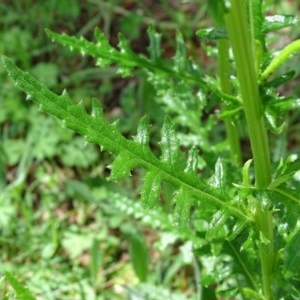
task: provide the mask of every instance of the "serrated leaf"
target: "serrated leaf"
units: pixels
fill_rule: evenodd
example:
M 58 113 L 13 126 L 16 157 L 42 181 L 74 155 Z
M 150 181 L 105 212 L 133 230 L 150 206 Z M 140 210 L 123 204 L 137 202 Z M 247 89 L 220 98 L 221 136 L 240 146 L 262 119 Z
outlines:
M 60 119 L 65 123 L 66 127 L 73 129 L 84 137 L 88 142 L 92 142 L 100 145 L 106 150 L 117 155 L 124 153 L 134 159 L 139 160 L 139 166 L 146 169 L 148 171 L 145 176 L 145 183 L 142 193 L 143 204 L 153 205 L 158 198 L 160 191 L 160 184 L 162 179 L 177 187 L 184 186 L 190 192 L 192 196 L 202 201 L 206 201 L 218 207 L 222 207 L 231 212 L 232 215 L 243 219 L 249 222 L 253 222 L 250 218 L 234 206 L 227 203 L 225 194 L 221 194 L 216 190 L 203 183 L 195 174 L 189 174 L 185 173 L 177 166 L 178 144 L 173 127 L 170 120 L 166 119 L 163 132 L 162 145 L 163 161 L 158 160 L 151 151 L 146 151 L 144 146 L 134 141 L 129 140 L 122 136 L 116 127 L 108 123 L 94 102 L 94 106 L 98 112 L 98 117 L 92 116 L 86 113 L 84 109 L 80 106 L 75 105 L 66 92 L 59 96 L 50 91 L 46 86 L 35 80 L 32 76 L 16 67 L 11 60 L 3 56 L 2 59 L 5 67 L 9 74 L 14 80 L 19 87 L 26 91 L 26 93 L 32 96 L 33 101 L 42 106 L 44 111 Z M 170 165 L 173 161 L 176 165 Z
M 204 90 L 209 90 L 220 97 L 233 101 L 234 97 L 224 93 L 202 77 L 198 69 L 189 61 L 188 68 L 186 68 L 184 72 L 168 66 L 163 60 L 156 60 L 155 62 L 142 55 L 136 54 L 131 50 L 129 43 L 122 35 L 119 35 L 119 50 L 110 45 L 102 32 L 98 29 L 95 30 L 96 43 L 93 43 L 83 38 L 84 37 L 78 38 L 64 34 L 58 34 L 48 29 L 44 29 L 50 39 L 70 48 L 72 51 L 74 50 L 82 54 L 90 55 L 96 59 L 98 65 L 103 67 L 115 63 L 118 67 L 118 72 L 123 76 L 128 76 L 132 74 L 132 69 L 137 67 L 153 74 L 161 74 L 165 76 L 172 77 L 192 83 L 200 87 Z M 158 55 L 158 50 L 156 49 L 155 55 Z
M 109 177 L 108 176 L 108 180 L 113 180 L 117 181 L 126 177 L 129 176 L 132 169 L 139 165 L 139 160 L 134 158 L 126 153 L 120 153 L 109 167 L 111 169 L 111 173 Z
M 185 189 L 180 189 L 176 194 L 174 198 L 175 206 L 173 220 L 174 218 L 174 225 L 182 229 L 186 228 L 188 220 L 190 216 L 190 210 L 193 202 L 188 192 L 189 191 L 183 190 Z
M 167 163 L 171 166 L 175 166 L 176 165 L 179 153 L 179 144 L 174 127 L 170 118 L 170 117 L 166 116 L 164 122 L 162 129 L 161 136 L 162 134 L 160 145 L 162 152 L 161 159 L 162 161 Z
M 18 299 L 21 300 L 35 300 L 35 298 L 32 294 L 27 287 L 26 287 L 14 277 L 11 273 L 7 272 L 5 272 L 5 277 L 10 284 L 13 288 L 15 292 Z
M 160 197 L 161 187 L 161 176 L 160 172 L 154 171 L 150 171 L 144 176 L 143 181 L 144 181 L 141 193 L 141 197 L 142 205 L 147 208 L 149 208 L 153 207 Z

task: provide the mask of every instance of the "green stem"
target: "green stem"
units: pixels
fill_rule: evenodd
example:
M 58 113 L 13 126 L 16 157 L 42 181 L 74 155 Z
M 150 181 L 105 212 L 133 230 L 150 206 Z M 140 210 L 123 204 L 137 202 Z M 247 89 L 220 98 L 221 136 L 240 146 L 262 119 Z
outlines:
M 255 173 L 255 183 L 258 189 L 266 188 L 270 184 L 271 178 L 271 170 L 270 155 L 267 136 L 267 132 L 265 126 L 255 67 L 255 60 L 253 50 L 253 45 L 254 41 L 247 21 L 247 9 L 245 0 L 232 0 L 229 12 L 225 17 L 226 26 L 231 44 L 236 65 L 237 76 L 243 101 L 243 106 L 247 122 L 254 163 Z M 262 272 L 262 284 L 264 297 L 269 300 L 273 299 L 271 290 L 272 282 L 272 275 L 274 267 L 274 248 L 273 225 L 272 213 L 264 209 L 261 202 L 257 198 L 257 203 L 255 217 L 256 224 L 260 234 L 258 245 L 260 256 Z
M 219 75 L 221 91 L 225 94 L 231 95 L 231 89 L 232 91 L 230 79 L 231 68 L 229 58 L 229 45 L 228 40 L 224 39 L 217 42 L 218 52 Z M 236 165 L 241 165 L 241 151 L 238 131 L 237 128 L 232 120 L 226 118 L 225 120 L 226 136 L 229 143 L 231 158 L 232 163 Z M 216 3 L 208 3 L 208 9 L 212 17 L 214 22 L 217 27 L 224 27 L 225 23 L 224 19 L 225 7 L 221 1 L 219 1 L 216 6 Z
M 220 80 L 221 90 L 225 93 L 230 94 L 231 91 L 230 76 L 229 49 L 229 44 L 227 40 L 219 40 L 218 43 L 219 64 Z M 226 119 L 225 122 L 226 133 L 230 148 L 232 163 L 238 166 L 241 162 L 241 153 L 239 137 L 238 131 L 235 125 L 230 119 Z

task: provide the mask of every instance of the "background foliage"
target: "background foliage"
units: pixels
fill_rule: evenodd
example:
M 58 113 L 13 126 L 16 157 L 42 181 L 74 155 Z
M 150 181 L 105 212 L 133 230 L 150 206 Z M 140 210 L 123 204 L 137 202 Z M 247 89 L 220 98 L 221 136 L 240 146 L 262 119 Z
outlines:
M 131 201 L 139 196 L 141 184 L 139 170 L 132 172 L 133 180 L 125 179 L 117 184 L 104 178 L 111 172 L 106 166 L 112 161 L 93 144 L 86 144 L 82 137 L 65 128 L 56 120 L 40 113 L 37 107 L 24 102 L 25 95 L 17 90 L 1 68 L 0 119 L 1 130 L 0 161 L 0 228 L 1 276 L 10 271 L 21 281 L 26 283 L 37 299 L 166 299 L 197 299 L 195 295 L 201 293 L 208 299 L 215 299 L 214 283 L 226 282 L 229 246 L 222 256 L 217 246 L 213 250 L 215 255 L 201 261 L 207 264 L 200 267 L 204 292 L 199 290 L 200 269 L 190 242 L 202 244 L 219 234 L 222 238 L 222 221 L 214 232 L 204 236 L 209 224 L 202 220 L 201 211 L 194 217 L 197 229 L 202 228 L 203 232 L 189 233 L 173 227 L 175 221 L 168 214 L 172 208 L 170 201 L 174 189 L 166 183 L 162 190 L 162 208 L 146 212 L 137 201 Z M 159 142 L 163 116 L 167 113 L 173 117 L 182 150 L 195 144 L 195 137 L 201 137 L 196 144 L 203 152 L 197 164 L 203 171 L 203 175 L 210 176 L 212 186 L 226 185 L 218 171 L 225 169 L 228 147 L 223 143 L 224 129 L 221 122 L 215 122 L 218 111 L 215 95 L 204 96 L 193 92 L 182 83 L 155 78 L 150 84 L 142 70 L 134 70 L 134 76 L 123 78 L 130 70 L 107 64 L 105 68 L 97 68 L 90 57 L 76 55 L 67 49 L 51 42 L 43 28 L 93 39 L 94 27 L 99 26 L 113 47 L 118 44 L 118 32 L 122 32 L 135 52 L 147 54 L 150 50 L 153 59 L 161 54 L 166 61 L 177 55 L 184 57 L 184 51 L 199 64 L 199 74 L 215 74 L 215 44 L 200 43 L 194 32 L 202 27 L 207 27 L 212 22 L 207 15 L 206 1 L 108 1 L 72 1 L 72 6 L 66 1 L 47 0 L 42 2 L 24 1 L 5 1 L 0 4 L 4 17 L 0 21 L 0 52 L 13 58 L 20 67 L 29 71 L 39 80 L 58 93 L 65 87 L 74 101 L 82 101 L 87 110 L 91 110 L 93 96 L 101 102 L 110 121 L 119 120 L 119 128 L 124 135 L 130 137 L 134 135 L 140 119 L 144 114 L 148 114 L 151 122 L 151 147 L 155 153 L 159 153 Z M 285 155 L 286 148 L 291 154 L 298 150 L 298 111 L 286 116 L 289 125 L 279 139 L 272 139 L 274 161 Z M 153 45 L 162 38 L 163 53 L 155 52 L 155 48 L 149 49 L 148 31 L 154 29 L 162 35 L 154 34 Z M 269 10 L 295 13 L 297 2 L 283 4 L 279 2 Z M 0 282 L 0 298 L 11 299 L 13 294 L 3 276 Z M 275 43 L 285 43 L 285 38 L 291 39 L 299 34 L 298 30 L 273 36 Z M 230 297 L 237 292 L 225 284 L 220 286 L 219 296 Z M 299 93 L 299 87 L 292 82 L 283 92 L 292 95 Z M 243 144 L 245 161 L 249 153 L 249 144 Z M 180 48 L 184 41 L 176 31 L 182 32 L 187 49 Z M 214 165 L 220 152 L 225 159 Z M 185 120 L 178 112 L 186 110 Z M 175 59 L 177 69 L 181 68 L 180 61 Z M 284 68 L 291 69 L 286 63 Z

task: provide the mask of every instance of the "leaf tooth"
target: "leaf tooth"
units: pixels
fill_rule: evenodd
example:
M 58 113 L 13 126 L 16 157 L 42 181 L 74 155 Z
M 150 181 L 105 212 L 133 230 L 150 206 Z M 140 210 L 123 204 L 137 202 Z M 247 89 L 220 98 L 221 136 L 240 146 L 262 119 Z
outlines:
M 69 98 L 69 95 L 66 89 L 63 89 L 63 91 L 61 95 L 62 97 Z
M 120 121 L 118 118 L 117 120 L 115 120 L 112 124 L 111 122 L 111 126 L 113 126 L 116 130 L 118 126 Z
M 28 94 L 26 96 L 26 100 L 28 101 L 32 99 L 32 95 Z

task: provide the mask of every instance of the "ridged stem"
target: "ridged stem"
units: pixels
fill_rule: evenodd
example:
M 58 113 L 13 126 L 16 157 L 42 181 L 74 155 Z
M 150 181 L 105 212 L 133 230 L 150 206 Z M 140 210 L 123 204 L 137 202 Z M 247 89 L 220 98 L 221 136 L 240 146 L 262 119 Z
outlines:
M 240 90 L 243 102 L 243 108 L 245 113 L 253 157 L 255 172 L 255 181 L 256 187 L 260 189 L 265 188 L 270 184 L 271 178 L 271 170 L 270 155 L 267 134 L 264 122 L 263 111 L 259 90 L 255 66 L 255 60 L 253 50 L 253 45 L 254 41 L 251 35 L 249 25 L 247 21 L 247 8 L 245 0 L 231 0 L 231 5 L 228 12 L 225 17 L 225 21 L 233 53 L 236 66 L 237 77 L 240 85 Z M 262 287 L 264 297 L 269 300 L 273 299 L 272 296 L 272 278 L 274 266 L 274 248 L 273 225 L 272 213 L 264 209 L 261 199 L 257 199 L 255 218 L 256 225 L 259 231 L 258 247 L 260 256 L 262 272 Z
M 230 74 L 229 51 L 229 44 L 227 40 L 219 40 L 218 43 L 218 50 L 219 58 L 218 56 L 219 64 L 219 71 L 220 83 L 222 92 L 230 94 L 231 92 Z M 232 163 L 238 166 L 241 162 L 241 151 L 238 130 L 236 126 L 230 119 L 226 119 L 225 122 L 226 133 L 227 139 L 229 143 L 231 158 Z

